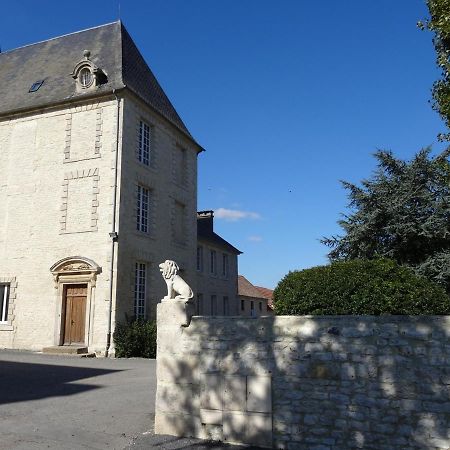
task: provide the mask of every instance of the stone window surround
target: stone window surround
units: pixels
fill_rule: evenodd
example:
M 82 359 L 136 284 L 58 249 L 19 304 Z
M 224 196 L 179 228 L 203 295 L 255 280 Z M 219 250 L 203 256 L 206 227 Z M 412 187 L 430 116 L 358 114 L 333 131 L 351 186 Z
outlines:
M 65 234 L 89 232 L 97 231 L 98 216 L 97 211 L 99 203 L 98 201 L 99 187 L 98 188 L 99 180 L 99 168 L 93 168 L 91 169 L 81 169 L 72 171 L 65 174 L 63 183 L 62 184 L 63 189 L 62 198 L 61 214 L 60 225 L 61 225 L 60 234 Z M 91 207 L 91 225 L 90 230 L 80 231 L 66 231 L 67 212 L 68 190 L 69 180 L 92 177 L 93 181 Z
M 8 305 L 7 322 L 0 322 L 0 331 L 13 331 L 14 329 L 13 323 L 15 318 L 14 312 L 15 306 L 15 302 L 17 294 L 17 282 L 16 277 L 6 276 L 0 276 L 0 284 L 9 284 L 9 297 Z
M 103 108 L 98 106 L 98 104 L 88 104 L 71 109 L 70 113 L 65 114 L 66 122 L 66 133 L 64 155 L 64 163 L 68 163 L 73 162 L 98 158 L 101 158 L 100 152 L 102 144 L 101 142 L 102 134 L 102 116 Z M 95 140 L 94 153 L 90 156 L 84 158 L 80 158 L 74 159 L 70 158 L 71 139 L 72 129 L 72 115 L 79 112 L 95 110 L 97 110 L 96 121 L 96 133 Z
M 155 213 L 158 209 L 158 199 L 156 186 L 158 185 L 152 179 L 145 175 L 137 173 L 136 176 L 136 180 L 133 186 L 133 195 L 132 199 L 133 203 L 133 233 L 138 236 L 148 238 L 154 239 L 155 235 L 156 225 L 155 219 L 156 214 Z M 149 190 L 148 220 L 147 232 L 140 231 L 136 229 L 137 209 L 137 186 L 139 185 Z
M 179 187 L 186 190 L 189 185 L 189 162 L 188 151 L 187 147 L 177 142 L 173 145 L 172 156 L 172 179 L 174 184 Z M 179 161 L 177 157 L 179 152 L 181 152 L 181 167 L 178 166 Z M 178 173 L 179 170 L 182 173 Z

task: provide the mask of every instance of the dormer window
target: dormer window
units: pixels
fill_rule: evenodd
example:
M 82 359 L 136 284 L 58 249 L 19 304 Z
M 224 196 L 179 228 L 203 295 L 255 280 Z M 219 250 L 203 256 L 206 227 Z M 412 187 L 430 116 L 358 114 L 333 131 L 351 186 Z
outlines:
M 72 77 L 76 80 L 76 90 L 80 93 L 88 89 L 92 89 L 102 84 L 107 83 L 107 76 L 105 72 L 101 69 L 96 66 L 90 59 L 90 51 L 88 50 L 83 51 L 84 59 L 79 62 L 75 67 L 72 73 Z

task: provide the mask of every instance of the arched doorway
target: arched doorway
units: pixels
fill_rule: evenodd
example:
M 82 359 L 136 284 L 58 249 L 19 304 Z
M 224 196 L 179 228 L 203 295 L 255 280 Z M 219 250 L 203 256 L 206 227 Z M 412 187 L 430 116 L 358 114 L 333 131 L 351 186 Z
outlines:
M 57 300 L 55 343 L 57 345 L 78 345 L 89 346 L 92 334 L 93 314 L 93 306 L 95 297 L 96 277 L 101 271 L 101 267 L 93 261 L 87 258 L 78 256 L 73 256 L 62 259 L 53 265 L 50 270 L 53 275 L 57 294 Z

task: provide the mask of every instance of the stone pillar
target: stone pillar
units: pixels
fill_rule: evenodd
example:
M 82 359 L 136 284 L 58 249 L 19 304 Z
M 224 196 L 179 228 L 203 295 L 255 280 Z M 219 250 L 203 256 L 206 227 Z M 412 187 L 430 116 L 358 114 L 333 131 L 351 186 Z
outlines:
M 189 341 L 184 334 L 188 333 L 191 314 L 191 305 L 183 300 L 178 300 L 165 298 L 157 307 L 157 386 L 155 410 L 155 434 L 167 434 L 177 436 L 198 436 L 201 425 L 199 415 L 199 384 L 197 374 L 198 358 L 189 357 L 189 353 L 186 348 Z

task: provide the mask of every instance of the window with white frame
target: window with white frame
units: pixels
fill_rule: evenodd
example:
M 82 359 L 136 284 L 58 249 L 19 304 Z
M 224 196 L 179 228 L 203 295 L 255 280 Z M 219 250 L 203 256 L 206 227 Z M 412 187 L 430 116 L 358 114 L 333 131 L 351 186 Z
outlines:
M 137 221 L 136 225 L 138 231 L 141 231 L 147 233 L 149 229 L 148 223 L 149 221 L 149 199 L 150 193 L 148 189 L 138 184 L 137 189 Z
M 211 295 L 211 315 L 216 316 L 217 314 L 217 296 L 215 295 Z
M 215 250 L 210 250 L 210 273 L 214 275 L 218 274 L 217 273 L 217 268 L 216 261 L 217 257 L 216 252 Z
M 9 284 L 0 284 L 0 323 L 5 323 L 7 322 L 8 314 L 9 292 Z
M 223 299 L 223 312 L 225 316 L 226 316 L 230 315 L 229 308 L 229 300 L 228 296 L 224 296 Z
M 223 253 L 222 256 L 222 274 L 224 277 L 228 277 L 229 269 L 229 261 L 228 254 Z
M 203 272 L 203 247 L 201 246 L 197 246 L 197 271 Z
M 139 135 L 138 159 L 138 160 L 145 165 L 150 165 L 150 157 L 151 159 L 150 150 L 150 135 L 151 133 L 150 126 L 146 123 L 140 120 Z
M 145 318 L 145 305 L 146 289 L 147 267 L 145 263 L 140 262 L 136 262 L 135 267 L 135 277 L 134 300 L 134 314 L 137 319 L 141 319 Z

